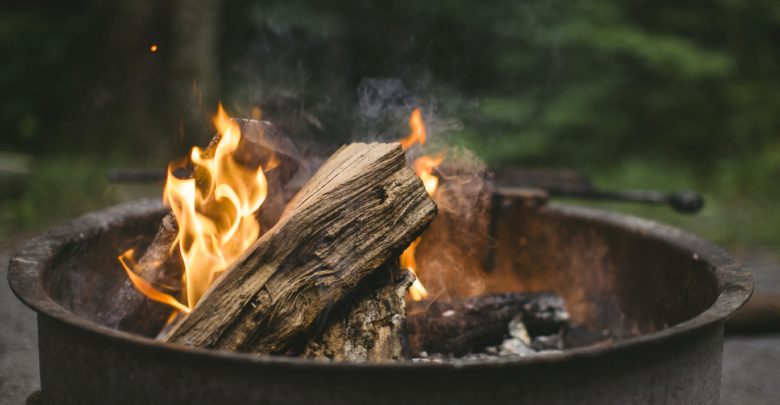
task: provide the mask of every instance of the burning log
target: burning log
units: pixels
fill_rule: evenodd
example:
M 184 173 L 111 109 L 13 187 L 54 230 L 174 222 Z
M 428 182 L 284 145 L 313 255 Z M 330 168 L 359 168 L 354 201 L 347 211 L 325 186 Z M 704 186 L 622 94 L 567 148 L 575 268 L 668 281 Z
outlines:
M 404 299 L 415 278 L 410 271 L 401 269 L 394 265 L 385 265 L 367 281 L 365 288 L 359 288 L 355 297 L 345 299 L 344 303 L 327 316 L 326 326 L 321 334 L 310 340 L 304 352 L 305 357 L 327 359 L 341 361 L 345 360 L 359 362 L 397 361 L 408 357 L 405 326 L 405 304 Z
M 252 245 L 207 292 L 189 315 L 174 327 L 165 339 L 170 342 L 235 351 L 262 353 L 278 353 L 289 349 L 293 340 L 309 330 L 323 311 L 338 303 L 362 281 L 388 260 L 397 256 L 432 220 L 436 212 L 436 206 L 427 194 L 420 180 L 407 165 L 405 155 L 398 144 L 357 144 L 342 147 L 320 169 L 288 205 L 279 222 Z
M 276 223 L 281 215 L 286 205 L 308 178 L 310 174 L 307 168 L 302 164 L 303 160 L 294 144 L 270 122 L 245 119 L 233 119 L 240 129 L 241 137 L 236 149 L 232 156 L 237 162 L 245 167 L 252 169 L 263 166 L 268 188 L 275 191 L 266 197 L 262 207 L 258 212 L 257 218 L 263 229 L 268 229 Z M 207 149 L 208 154 L 213 153 L 222 137 L 218 133 L 211 141 Z
M 523 292 L 509 292 L 472 297 L 450 301 L 422 301 L 410 303 L 407 319 L 407 327 L 409 346 L 412 356 L 419 357 L 422 352 L 461 355 L 500 343 L 508 332 L 508 325 L 517 315 L 521 315 L 523 322 L 531 335 L 555 333 L 568 321 L 568 314 L 564 308 L 563 301 L 558 295 L 548 292 L 531 293 Z
M 139 277 L 151 285 L 165 285 L 171 294 L 175 294 L 181 290 L 181 272 L 183 267 L 181 256 L 177 254 L 174 245 L 178 232 L 178 228 L 174 217 L 169 214 L 164 217 L 156 235 L 144 253 L 133 268 L 127 270 L 132 271 Z M 116 325 L 118 329 L 132 332 L 151 337 L 155 336 L 159 332 L 166 320 L 171 314 L 171 307 L 167 305 L 148 299 L 129 283 L 119 291 L 114 307 L 109 311 L 118 318 Z
M 265 177 L 268 185 L 276 191 L 264 201 L 263 209 L 258 211 L 257 220 L 264 227 L 269 228 L 278 221 L 284 207 L 308 176 L 308 171 L 301 166 L 301 158 L 295 146 L 269 122 L 244 119 L 233 119 L 242 134 L 232 158 L 241 165 L 254 170 L 261 166 L 265 168 Z M 183 269 L 182 257 L 175 246 L 179 230 L 175 216 L 171 213 L 163 218 L 161 225 L 155 237 L 137 263 L 133 263 L 133 252 L 128 252 L 122 257 L 128 271 L 153 287 L 162 286 L 173 296 L 178 296 L 182 288 L 181 276 Z M 171 307 L 146 298 L 138 292 L 139 286 L 133 288 L 129 283 L 118 294 L 115 307 L 110 312 L 115 319 L 117 328 L 148 336 L 156 336 L 171 313 Z M 216 134 L 203 154 L 213 157 L 222 135 Z M 149 288 L 147 295 L 161 295 Z M 174 302 L 175 298 L 165 301 Z

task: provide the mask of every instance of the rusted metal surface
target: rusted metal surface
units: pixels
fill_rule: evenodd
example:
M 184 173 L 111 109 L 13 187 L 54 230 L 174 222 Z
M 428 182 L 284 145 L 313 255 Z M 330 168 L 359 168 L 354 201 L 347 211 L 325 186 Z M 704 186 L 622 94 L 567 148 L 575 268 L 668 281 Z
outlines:
M 9 280 L 16 295 L 38 312 L 42 398 L 43 404 L 162 403 L 210 404 L 215 403 L 422 404 L 595 403 L 718 403 L 724 320 L 745 302 L 752 290 L 752 276 L 725 252 L 687 233 L 657 223 L 596 210 L 555 205 L 532 207 L 510 200 L 502 202 L 495 229 L 496 242 L 492 290 L 553 290 L 564 296 L 575 319 L 593 327 L 608 327 L 621 338 L 611 345 L 580 348 L 553 355 L 500 362 L 468 362 L 457 364 L 375 364 L 329 363 L 279 356 L 255 356 L 166 345 L 153 339 L 103 326 L 107 315 L 100 311 L 112 294 L 126 282 L 116 262 L 116 253 L 148 242 L 164 212 L 160 204 L 148 201 L 128 204 L 91 214 L 29 242 L 11 261 Z

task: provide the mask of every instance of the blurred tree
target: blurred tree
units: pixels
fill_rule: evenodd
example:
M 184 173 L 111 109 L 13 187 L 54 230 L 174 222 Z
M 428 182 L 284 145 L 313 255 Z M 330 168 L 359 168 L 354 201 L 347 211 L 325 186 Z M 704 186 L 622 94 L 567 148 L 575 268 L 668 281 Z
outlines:
M 230 113 L 274 120 L 292 135 L 313 139 L 319 145 L 345 142 L 353 137 L 358 90 L 365 78 L 398 78 L 412 94 L 422 95 L 439 114 L 461 119 L 464 130 L 454 137 L 481 154 L 493 165 L 556 165 L 609 173 L 629 167 L 646 177 L 657 170 L 659 178 L 687 178 L 720 194 L 745 195 L 768 202 L 780 195 L 771 185 L 780 173 L 780 119 L 774 110 L 780 99 L 780 52 L 773 40 L 780 34 L 780 5 L 770 0 L 715 0 L 701 5 L 668 0 L 624 2 L 613 0 L 565 1 L 559 0 L 409 1 L 208 0 L 114 1 L 78 0 L 66 3 L 48 0 L 4 5 L 0 11 L 0 52 L 9 56 L 0 66 L 0 121 L 1 149 L 36 154 L 57 154 L 156 165 L 185 152 L 189 145 L 205 143 L 212 131 L 208 119 L 220 97 Z M 654 170 L 639 169 L 638 161 Z
M 91 0 L 79 0 L 75 2 L 46 1 L 5 6 L 0 11 L 0 50 L 6 55 L 13 55 L 0 66 L 0 86 L 4 99 L 0 107 L 0 128 L 6 135 L 0 141 L 0 148 L 39 154 L 66 153 L 118 158 L 143 156 L 169 159 L 176 146 L 184 143 L 181 137 L 185 120 L 204 122 L 203 110 L 193 111 L 204 96 L 210 112 L 216 108 L 213 61 L 216 0 L 146 2 L 131 0 L 122 0 L 109 3 Z

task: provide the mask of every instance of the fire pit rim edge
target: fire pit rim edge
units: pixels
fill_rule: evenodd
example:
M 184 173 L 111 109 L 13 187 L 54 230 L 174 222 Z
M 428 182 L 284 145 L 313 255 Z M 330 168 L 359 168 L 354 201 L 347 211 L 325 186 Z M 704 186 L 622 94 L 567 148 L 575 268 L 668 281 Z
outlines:
M 720 294 L 707 310 L 688 320 L 659 331 L 620 341 L 608 346 L 595 346 L 571 349 L 560 353 L 517 359 L 505 359 L 487 362 L 423 363 L 401 362 L 376 363 L 330 362 L 294 357 L 237 353 L 175 345 L 109 328 L 75 315 L 55 302 L 44 290 L 40 276 L 49 259 L 67 243 L 88 232 L 94 232 L 136 216 L 145 216 L 156 211 L 163 213 L 165 209 L 159 200 L 143 199 L 120 204 L 87 214 L 56 227 L 24 244 L 9 261 L 8 282 L 17 298 L 39 314 L 106 338 L 179 355 L 212 357 L 224 360 L 295 367 L 331 366 L 372 367 L 422 367 L 454 369 L 501 365 L 519 366 L 591 357 L 642 347 L 673 337 L 680 337 L 703 329 L 729 317 L 747 301 L 753 290 L 752 274 L 734 258 L 720 248 L 692 234 L 664 224 L 633 216 L 591 208 L 554 204 L 540 208 L 562 215 L 583 218 L 639 231 L 679 247 L 696 252 L 698 259 L 709 264 L 719 283 Z M 676 240 L 670 240 L 669 234 L 675 234 Z

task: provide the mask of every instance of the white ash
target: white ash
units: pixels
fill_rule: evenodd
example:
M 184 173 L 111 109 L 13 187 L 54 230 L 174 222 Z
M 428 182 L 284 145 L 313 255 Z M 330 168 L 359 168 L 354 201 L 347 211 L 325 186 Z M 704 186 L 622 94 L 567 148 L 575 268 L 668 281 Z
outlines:
M 560 333 L 538 336 L 531 338 L 523 321 L 519 314 L 508 323 L 508 335 L 501 344 L 484 348 L 481 352 L 468 354 L 464 356 L 455 356 L 448 354 L 420 352 L 420 356 L 412 359 L 413 363 L 451 363 L 475 361 L 499 361 L 516 359 L 535 356 L 543 356 L 562 352 L 562 339 Z
M 509 331 L 509 335 L 513 338 L 520 341 L 526 346 L 531 347 L 531 339 L 523 321 L 522 315 L 518 315 L 513 318 L 509 323 L 508 327 Z

